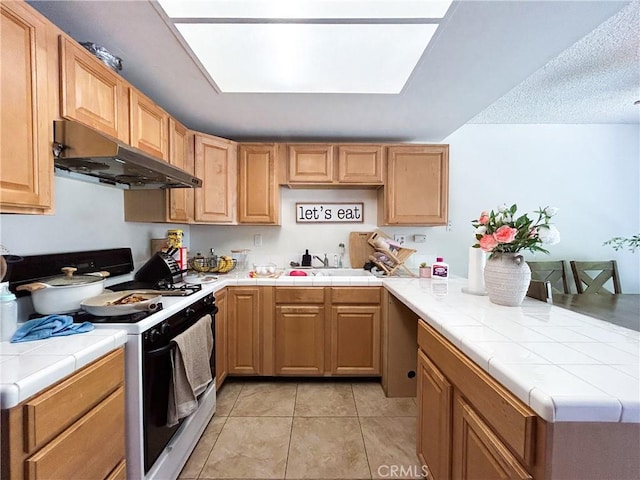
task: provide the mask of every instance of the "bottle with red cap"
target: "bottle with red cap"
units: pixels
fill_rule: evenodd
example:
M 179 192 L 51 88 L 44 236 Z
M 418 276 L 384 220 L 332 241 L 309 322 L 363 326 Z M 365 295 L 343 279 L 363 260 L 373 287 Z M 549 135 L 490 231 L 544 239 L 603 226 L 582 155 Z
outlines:
M 449 264 L 445 263 L 443 257 L 437 257 L 436 262 L 433 263 L 431 267 L 431 275 L 433 279 L 448 279 L 449 273 Z

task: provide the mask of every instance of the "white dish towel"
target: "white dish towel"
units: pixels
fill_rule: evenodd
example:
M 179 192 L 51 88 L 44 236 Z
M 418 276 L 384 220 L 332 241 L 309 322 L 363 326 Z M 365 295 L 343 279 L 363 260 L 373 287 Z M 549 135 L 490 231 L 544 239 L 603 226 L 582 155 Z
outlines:
M 209 362 L 213 350 L 212 317 L 207 314 L 188 329 L 174 338 L 176 345 L 171 354 L 172 368 L 172 376 L 170 384 L 167 418 L 167 426 L 171 427 L 177 424 L 180 419 L 186 417 L 198 408 L 197 396 L 204 391 L 212 380 L 212 375 Z

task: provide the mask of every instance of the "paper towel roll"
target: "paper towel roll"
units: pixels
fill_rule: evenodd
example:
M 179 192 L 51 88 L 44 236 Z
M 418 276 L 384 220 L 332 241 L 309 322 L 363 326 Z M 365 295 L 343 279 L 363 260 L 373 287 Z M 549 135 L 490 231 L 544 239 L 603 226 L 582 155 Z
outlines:
M 484 273 L 484 268 L 486 264 L 486 254 L 482 249 L 470 247 L 469 250 L 468 275 L 468 280 L 467 289 L 470 293 L 481 294 L 485 293 Z

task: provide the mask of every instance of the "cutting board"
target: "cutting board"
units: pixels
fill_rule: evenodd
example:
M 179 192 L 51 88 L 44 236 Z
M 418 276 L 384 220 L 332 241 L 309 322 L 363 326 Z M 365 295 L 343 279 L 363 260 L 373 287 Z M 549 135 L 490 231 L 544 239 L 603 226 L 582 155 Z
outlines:
M 351 268 L 362 268 L 368 260 L 369 256 L 374 253 L 374 249 L 367 241 L 373 232 L 349 232 L 349 255 Z

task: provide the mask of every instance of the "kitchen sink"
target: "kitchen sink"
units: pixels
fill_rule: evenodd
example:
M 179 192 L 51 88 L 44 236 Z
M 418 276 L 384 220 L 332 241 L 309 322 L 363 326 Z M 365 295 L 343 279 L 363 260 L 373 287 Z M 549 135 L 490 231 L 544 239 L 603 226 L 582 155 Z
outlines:
M 373 276 L 371 272 L 363 269 L 347 268 L 297 268 L 293 270 L 301 270 L 305 272 L 310 276 L 338 276 L 342 277 L 359 276 Z M 287 271 L 286 275 L 289 275 L 289 271 Z

